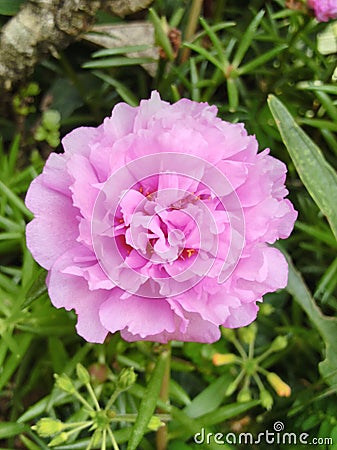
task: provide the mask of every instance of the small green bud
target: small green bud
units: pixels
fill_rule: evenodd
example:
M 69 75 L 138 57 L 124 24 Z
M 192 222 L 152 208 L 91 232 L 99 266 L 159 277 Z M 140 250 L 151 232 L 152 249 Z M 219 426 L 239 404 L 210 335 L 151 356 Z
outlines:
M 229 341 L 232 342 L 235 337 L 235 332 L 231 329 L 222 327 L 221 330 L 222 335 Z
M 68 437 L 68 433 L 64 432 L 61 433 L 49 442 L 48 446 L 51 447 L 59 445 L 67 441 Z
M 275 309 L 271 304 L 267 303 L 262 303 L 259 307 L 259 314 L 263 314 L 261 315 L 267 316 L 271 315 L 274 311 Z
M 166 425 L 165 424 L 165 423 L 160 420 L 159 417 L 155 416 L 152 416 L 147 427 L 148 429 L 152 431 L 156 431 L 160 428 Z
M 56 110 L 48 110 L 43 113 L 42 120 L 43 127 L 50 131 L 58 130 L 60 125 L 61 116 L 59 112 Z
M 254 342 L 256 337 L 257 331 L 257 325 L 254 323 L 252 323 L 252 324 L 246 327 L 240 328 L 238 331 L 240 338 L 243 343 L 250 344 Z
M 274 352 L 277 352 L 282 350 L 285 349 L 288 343 L 288 340 L 286 336 L 277 336 L 270 346 L 270 350 Z
M 42 141 L 46 139 L 47 135 L 46 129 L 41 126 L 39 126 L 36 130 L 34 136 L 34 138 L 38 141 Z
M 55 419 L 49 418 L 41 418 L 36 424 L 36 425 L 31 427 L 32 429 L 36 431 L 39 436 L 44 437 L 49 437 L 60 432 L 64 429 L 64 424 L 60 421 Z
M 55 374 L 56 384 L 57 387 L 67 393 L 72 394 L 76 392 L 75 388 L 71 379 L 65 374 L 59 375 Z
M 248 402 L 252 399 L 250 391 L 248 387 L 245 387 L 241 389 L 237 397 L 237 401 L 240 403 L 243 403 Z
M 273 403 L 273 398 L 271 394 L 266 390 L 264 389 L 265 390 L 261 390 L 260 395 L 261 404 L 264 408 L 268 410 L 268 411 L 271 410 Z
M 85 367 L 81 364 L 79 362 L 76 366 L 76 371 L 78 379 L 85 385 L 90 383 L 90 377 L 89 373 Z
M 135 373 L 133 367 L 129 368 L 124 368 L 120 373 L 117 379 L 117 388 L 121 390 L 126 390 L 134 384 L 138 375 Z
M 29 83 L 29 84 L 24 92 L 25 96 L 36 96 L 40 93 L 40 89 L 37 83 L 31 82 L 33 83 Z
M 225 392 L 225 396 L 229 396 L 233 394 L 236 390 L 240 381 L 239 377 L 238 379 L 237 377 L 234 381 L 229 384 Z

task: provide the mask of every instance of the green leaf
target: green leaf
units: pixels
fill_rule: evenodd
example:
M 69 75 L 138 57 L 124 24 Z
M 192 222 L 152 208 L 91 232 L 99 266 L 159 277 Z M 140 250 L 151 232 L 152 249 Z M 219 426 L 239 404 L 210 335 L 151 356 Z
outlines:
M 256 57 L 251 61 L 237 69 L 237 74 L 241 76 L 241 75 L 254 72 L 258 67 L 264 64 L 268 61 L 273 58 L 288 47 L 288 45 L 283 44 L 257 57 Z
M 108 75 L 102 72 L 98 71 L 93 71 L 92 73 L 99 78 L 115 88 L 118 93 L 123 100 L 131 106 L 137 106 L 139 102 L 137 98 L 131 90 L 129 89 L 122 83 Z
M 261 10 L 254 18 L 248 27 L 244 34 L 240 40 L 239 46 L 235 54 L 233 59 L 232 64 L 234 68 L 238 68 L 247 51 L 253 40 L 256 35 L 257 29 L 264 15 L 265 11 Z
M 220 69 L 223 74 L 224 71 L 224 65 L 219 61 L 208 51 L 204 48 L 198 45 L 190 43 L 184 43 L 184 47 L 187 47 L 194 51 L 198 53 L 210 62 L 216 67 Z
M 141 440 L 147 429 L 147 426 L 154 412 L 159 395 L 163 377 L 164 375 L 165 369 L 169 359 L 169 351 L 165 350 L 160 354 L 152 374 L 145 393 L 140 405 L 137 418 L 133 428 L 131 436 L 128 445 L 127 450 L 136 450 Z
M 260 400 L 253 400 L 248 402 L 242 403 L 235 403 L 223 406 L 214 411 L 203 416 L 198 419 L 204 426 L 209 426 L 217 424 L 233 418 L 247 411 L 260 404 Z
M 144 64 L 151 63 L 155 62 L 155 59 L 146 57 L 133 58 L 125 57 L 116 57 L 114 58 L 109 58 L 98 60 L 88 62 L 83 64 L 82 68 L 100 68 L 117 67 L 135 65 L 139 65 Z
M 129 53 L 140 52 L 148 49 L 151 47 L 148 45 L 136 45 L 132 46 L 124 46 L 113 48 L 104 49 L 97 51 L 91 55 L 94 58 L 112 56 L 116 55 Z
M 311 196 L 327 219 L 336 238 L 337 238 L 337 174 L 325 159 L 321 151 L 309 137 L 297 124 L 282 102 L 274 96 L 269 96 L 268 103 L 273 116 L 278 127 L 284 143 L 286 146 L 298 173 L 301 179 Z
M 33 336 L 29 334 L 21 334 L 16 336 L 15 334 L 16 344 L 18 351 L 17 353 L 12 353 L 6 360 L 4 364 L 3 369 L 0 375 L 0 391 L 4 387 L 21 363 L 24 356 L 29 347 L 32 340 Z
M 337 386 L 337 342 L 336 338 L 337 334 L 337 319 L 323 315 L 314 300 L 308 288 L 302 278 L 300 274 L 295 268 L 291 261 L 289 256 L 285 253 L 289 266 L 289 273 L 287 289 L 288 291 L 307 314 L 315 326 L 322 337 L 326 347 L 325 356 L 324 361 L 319 364 L 319 369 L 322 376 L 329 385 Z
M 26 0 L 0 0 L 0 15 L 12 16 L 16 14 L 19 10 L 21 5 Z
M 228 59 L 227 61 L 223 43 L 220 40 L 216 34 L 208 24 L 203 18 L 200 18 L 200 22 L 211 41 L 217 53 L 217 57 L 218 57 L 220 62 L 223 66 L 225 71 L 228 68 L 229 64 Z
M 36 274 L 36 277 L 31 286 L 28 290 L 25 300 L 22 306 L 22 310 L 23 309 L 31 305 L 34 301 L 38 299 L 46 292 L 47 292 L 46 281 L 47 272 L 43 270 L 39 270 Z
M 232 376 L 228 375 L 223 375 L 211 384 L 192 400 L 192 401 L 188 406 L 184 408 L 184 412 L 190 417 L 194 418 L 202 416 L 213 411 L 219 407 L 225 396 L 224 394 L 229 383 L 233 380 Z
M 21 433 L 27 430 L 27 426 L 25 424 L 13 422 L 3 422 L 5 423 L 0 423 L 0 439 L 4 439 L 12 437 L 17 436 Z
M 161 20 L 153 8 L 149 8 L 150 18 L 153 24 L 155 30 L 155 34 L 158 45 L 160 45 L 165 53 L 167 57 L 170 61 L 174 61 L 174 56 L 172 47 L 168 36 L 166 31 L 165 31 Z
M 30 220 L 33 219 L 33 215 L 28 209 L 25 205 L 24 202 L 1 181 L 0 182 L 0 193 L 9 200 L 12 204 L 14 206 L 25 216 Z

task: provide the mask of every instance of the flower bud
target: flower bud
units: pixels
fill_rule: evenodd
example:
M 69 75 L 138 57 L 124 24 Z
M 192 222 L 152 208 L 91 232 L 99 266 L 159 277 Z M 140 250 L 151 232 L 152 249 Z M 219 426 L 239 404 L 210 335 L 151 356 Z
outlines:
M 273 399 L 272 395 L 266 390 L 264 389 L 260 391 L 260 395 L 261 405 L 266 409 L 269 411 L 272 407 L 273 403 Z
M 59 375 L 55 374 L 56 384 L 57 387 L 67 393 L 72 394 L 76 391 L 72 381 L 66 374 Z
M 270 350 L 274 352 L 280 351 L 286 348 L 287 344 L 288 344 L 288 340 L 286 336 L 277 336 L 270 346 Z
M 81 382 L 85 385 L 90 383 L 90 377 L 89 373 L 85 367 L 81 364 L 79 362 L 76 366 L 77 377 L 78 377 Z
M 221 330 L 222 335 L 229 341 L 232 342 L 235 337 L 235 332 L 231 329 L 222 327 Z
M 276 373 L 269 372 L 267 376 L 267 379 L 270 384 L 276 392 L 280 397 L 289 397 L 291 394 L 291 390 L 290 386 L 283 381 Z
M 64 432 L 61 433 L 49 442 L 48 446 L 51 447 L 59 445 L 67 441 L 68 437 L 68 433 Z
M 155 416 L 152 416 L 148 424 L 147 428 L 152 431 L 156 431 L 163 426 L 165 426 L 165 423 L 160 420 L 159 417 Z
M 231 353 L 225 354 L 215 353 L 212 358 L 212 361 L 215 366 L 220 366 L 233 363 L 237 360 L 237 356 L 236 355 Z
M 240 403 L 244 403 L 249 401 L 253 398 L 251 396 L 250 389 L 247 387 L 243 387 L 245 388 L 242 388 L 237 397 L 237 401 Z
M 60 421 L 55 419 L 49 418 L 41 418 L 36 424 L 36 425 L 31 427 L 32 429 L 36 431 L 39 436 L 44 437 L 49 437 L 60 432 L 64 429 L 64 424 Z
M 237 388 L 240 382 L 240 377 L 237 377 L 236 379 L 229 384 L 225 392 L 225 396 L 229 396 L 233 394 Z
M 257 330 L 257 326 L 254 322 L 250 325 L 239 329 L 239 335 L 242 342 L 246 344 L 250 344 L 254 342 L 256 337 Z
M 137 376 L 135 373 L 133 368 L 132 367 L 130 368 L 124 368 L 120 373 L 117 379 L 117 385 L 118 389 L 122 390 L 126 390 L 134 384 L 136 380 Z

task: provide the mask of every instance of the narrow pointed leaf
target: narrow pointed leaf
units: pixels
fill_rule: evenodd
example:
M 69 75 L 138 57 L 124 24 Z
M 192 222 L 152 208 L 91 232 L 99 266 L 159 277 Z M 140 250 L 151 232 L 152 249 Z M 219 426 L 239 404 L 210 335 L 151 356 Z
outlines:
M 279 99 L 271 95 L 268 100 L 269 106 L 279 130 L 284 143 L 285 144 L 297 171 L 303 183 L 311 196 L 327 219 L 336 238 L 337 238 L 337 176 L 335 171 L 325 159 L 321 151 L 317 146 L 301 128 L 297 124 L 289 112 Z
M 325 359 L 319 365 L 319 369 L 322 376 L 329 385 L 337 387 L 337 342 L 336 338 L 337 334 L 337 319 L 323 315 L 313 298 L 307 286 L 303 280 L 300 274 L 293 265 L 288 255 L 285 254 L 289 265 L 289 275 L 287 289 L 297 302 L 304 310 L 321 335 L 326 347 L 325 352 Z
M 138 415 L 135 423 L 132 432 L 128 445 L 127 450 L 136 450 L 141 440 L 147 429 L 147 426 L 155 410 L 161 387 L 162 381 L 169 355 L 169 351 L 163 351 L 159 357 L 156 365 L 154 369 L 139 408 Z
M 253 40 L 255 38 L 257 29 L 264 15 L 265 11 L 261 10 L 254 18 L 248 27 L 244 34 L 240 40 L 240 43 L 232 62 L 233 67 L 238 68 Z

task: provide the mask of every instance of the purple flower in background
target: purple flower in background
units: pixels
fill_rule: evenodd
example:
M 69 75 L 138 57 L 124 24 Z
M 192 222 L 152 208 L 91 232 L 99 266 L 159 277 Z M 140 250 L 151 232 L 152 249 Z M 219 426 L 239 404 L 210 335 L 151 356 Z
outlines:
M 37 262 L 49 271 L 47 282 L 51 301 L 58 308 L 74 309 L 78 317 L 77 331 L 86 341 L 102 343 L 109 332 L 120 331 L 123 338 L 129 341 L 146 340 L 165 342 L 172 340 L 213 342 L 220 338 L 219 326 L 240 327 L 251 323 L 255 318 L 263 295 L 286 286 L 288 267 L 283 255 L 269 244 L 290 235 L 297 215 L 286 196 L 285 179 L 286 165 L 269 155 L 269 149 L 257 154 L 258 146 L 255 136 L 249 136 L 242 124 L 231 124 L 216 117 L 217 110 L 214 106 L 183 99 L 172 105 L 161 100 L 155 91 L 149 100 L 143 100 L 138 108 L 119 103 L 98 128 L 80 127 L 63 138 L 64 154 L 50 154 L 43 171 L 32 183 L 27 194 L 26 204 L 36 217 L 27 227 L 27 244 Z
M 321 22 L 326 22 L 330 20 L 331 19 L 336 19 L 337 17 L 337 0 L 308 0 L 308 6 L 313 9 L 317 20 Z

